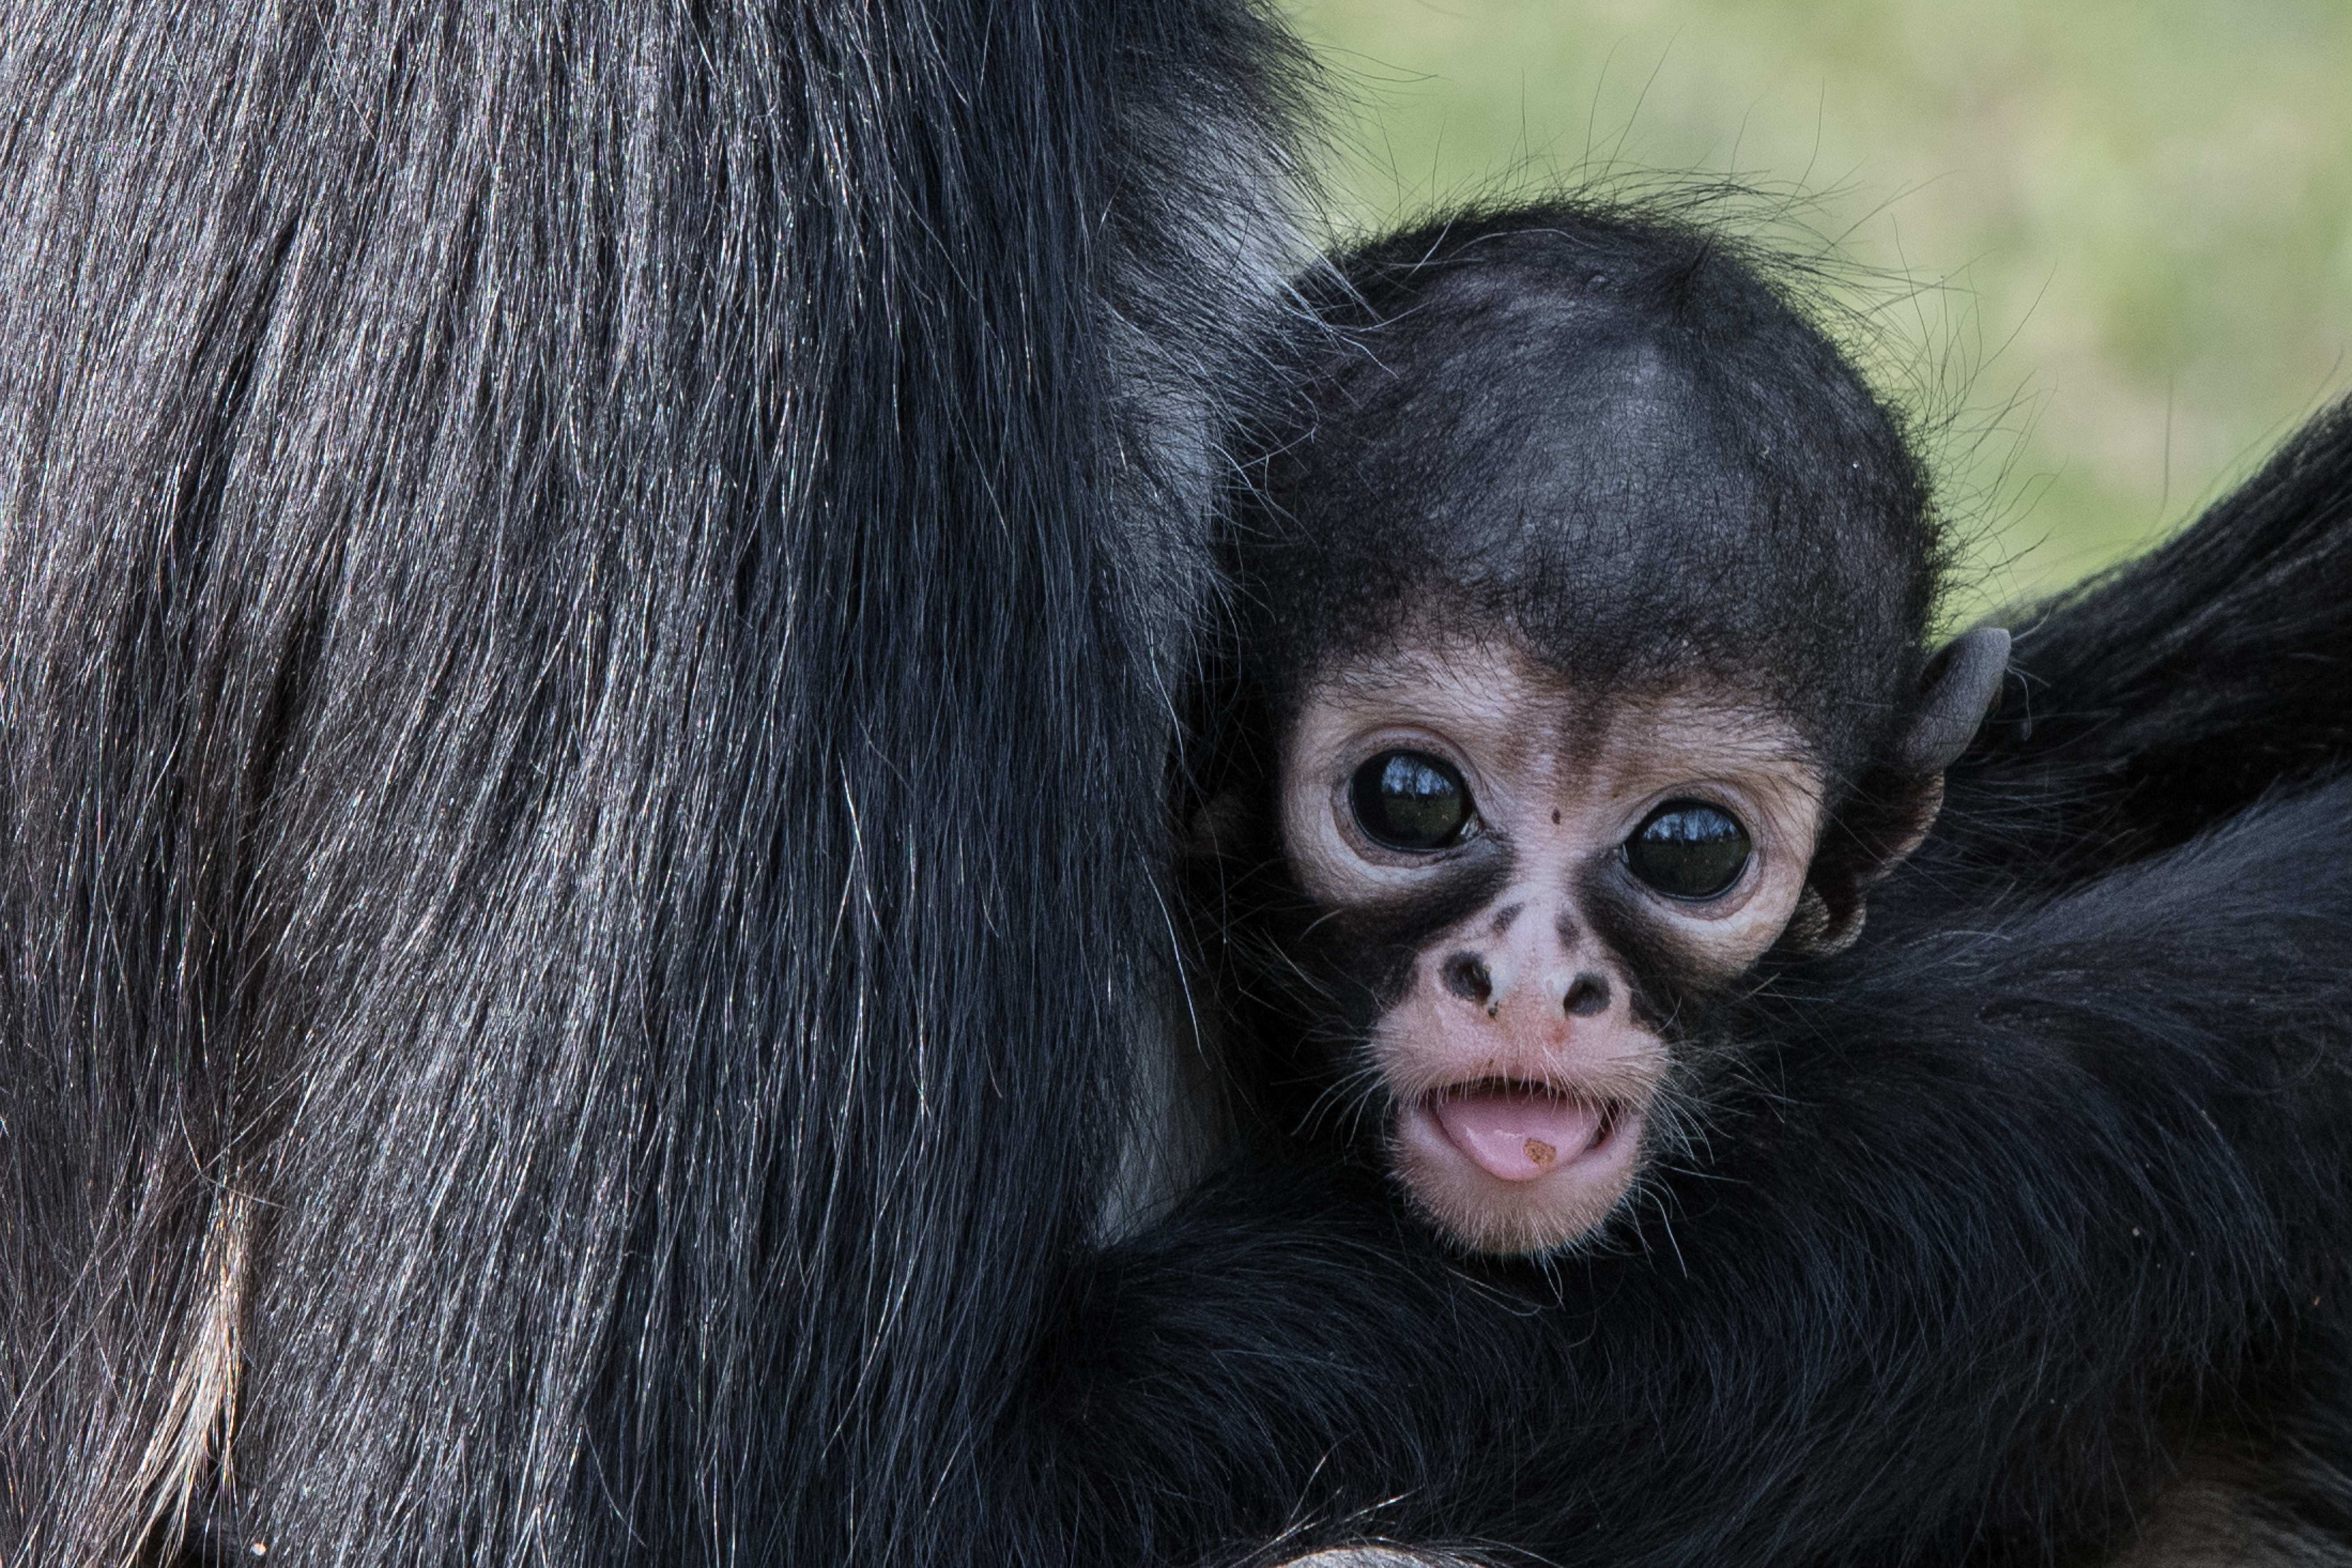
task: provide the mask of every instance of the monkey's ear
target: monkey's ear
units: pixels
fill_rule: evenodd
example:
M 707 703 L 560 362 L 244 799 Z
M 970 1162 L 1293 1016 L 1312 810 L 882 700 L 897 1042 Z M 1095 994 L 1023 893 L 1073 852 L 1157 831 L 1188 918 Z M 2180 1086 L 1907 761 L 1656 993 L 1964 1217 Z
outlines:
M 1930 659 L 1923 681 L 1919 705 L 1897 749 L 1896 763 L 1902 771 L 1918 778 L 1939 775 L 1966 751 L 1999 696 L 2007 671 L 2011 638 L 2005 629 L 1979 626 L 1953 640 Z
M 1979 626 L 1954 639 L 1930 659 L 1924 673 L 1918 707 L 1896 750 L 1887 807 L 1874 828 L 1864 835 L 1871 863 L 1861 879 L 1864 888 L 1893 870 L 1924 841 L 1941 810 L 1944 772 L 1965 752 L 2000 697 L 2008 668 L 2011 638 L 2005 629 Z
M 1832 841 L 1818 849 L 1809 880 L 1780 944 L 1785 952 L 1823 957 L 1849 948 L 1862 931 L 1869 889 L 1924 842 L 1943 804 L 1943 773 L 1966 751 L 2000 694 L 2008 666 L 2011 639 L 2006 630 L 1979 626 L 1955 639 L 1928 661 L 1915 717 L 1895 747 L 1892 766 L 1876 770 Z

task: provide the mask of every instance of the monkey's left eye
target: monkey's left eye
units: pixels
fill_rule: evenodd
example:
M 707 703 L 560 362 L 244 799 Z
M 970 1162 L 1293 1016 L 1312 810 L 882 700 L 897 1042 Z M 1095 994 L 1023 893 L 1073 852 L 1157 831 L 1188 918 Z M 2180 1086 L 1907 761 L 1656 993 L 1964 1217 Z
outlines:
M 1467 785 L 1454 767 L 1438 757 L 1412 751 L 1396 750 L 1381 752 L 1361 764 L 1350 778 L 1349 802 L 1359 826 L 1370 839 L 1387 848 L 1409 852 L 1432 852 L 1452 847 L 1466 836 L 1474 813 Z
M 1679 900 L 1702 901 L 1720 896 L 1737 883 L 1753 852 L 1750 838 L 1743 826 L 1727 812 L 1708 803 L 1686 799 L 1668 801 L 1649 815 L 1622 847 L 1625 864 L 1637 879 L 1664 895 Z

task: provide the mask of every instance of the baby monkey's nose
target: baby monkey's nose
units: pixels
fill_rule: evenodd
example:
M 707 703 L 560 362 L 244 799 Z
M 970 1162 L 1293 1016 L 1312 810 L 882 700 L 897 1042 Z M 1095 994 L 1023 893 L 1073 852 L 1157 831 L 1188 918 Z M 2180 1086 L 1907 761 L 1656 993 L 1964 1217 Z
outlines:
M 1439 980 L 1448 993 L 1493 1013 L 1498 1011 L 1504 994 L 1511 989 L 1512 975 L 1507 971 L 1499 975 L 1484 954 L 1463 949 L 1449 955 L 1439 967 Z M 1607 1011 L 1612 996 L 1609 978 L 1593 970 L 1579 970 L 1550 980 L 1545 987 L 1561 1012 L 1571 1017 L 1591 1017 Z
M 1566 987 L 1560 1002 L 1563 1009 L 1569 1016 L 1584 1017 L 1595 1016 L 1609 1008 L 1612 989 L 1606 977 L 1595 972 L 1585 971 L 1577 973 Z
M 1494 978 L 1486 963 L 1479 955 L 1465 951 L 1453 953 L 1441 967 L 1441 980 L 1448 992 L 1465 1000 L 1480 1004 L 1489 1004 L 1494 1000 L 1495 986 Z

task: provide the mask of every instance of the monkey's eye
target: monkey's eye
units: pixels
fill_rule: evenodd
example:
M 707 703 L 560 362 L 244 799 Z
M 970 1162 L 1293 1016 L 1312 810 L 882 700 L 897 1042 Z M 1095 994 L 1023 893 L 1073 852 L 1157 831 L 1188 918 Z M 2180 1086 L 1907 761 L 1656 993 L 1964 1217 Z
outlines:
M 1625 865 L 1639 880 L 1671 899 L 1701 902 L 1722 895 L 1738 880 L 1752 853 L 1751 839 L 1743 826 L 1724 809 L 1702 801 L 1684 799 L 1666 802 L 1648 816 L 1622 848 Z
M 1473 808 L 1467 786 L 1454 766 L 1437 757 L 1413 751 L 1391 750 L 1374 756 L 1357 768 L 1350 781 L 1349 801 L 1358 824 L 1369 837 L 1384 847 L 1406 852 L 1432 852 L 1452 847 L 1465 837 L 1473 820 Z

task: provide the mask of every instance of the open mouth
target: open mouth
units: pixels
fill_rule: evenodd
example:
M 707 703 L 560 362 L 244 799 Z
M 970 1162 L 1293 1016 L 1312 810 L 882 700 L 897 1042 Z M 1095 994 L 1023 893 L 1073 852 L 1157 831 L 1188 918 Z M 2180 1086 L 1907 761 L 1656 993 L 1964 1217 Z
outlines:
M 1531 1182 L 1608 1152 L 1630 1130 L 1633 1116 L 1617 1100 L 1582 1099 L 1546 1084 L 1509 1079 L 1486 1079 L 1435 1089 L 1415 1107 L 1458 1152 L 1487 1174 L 1507 1182 Z

